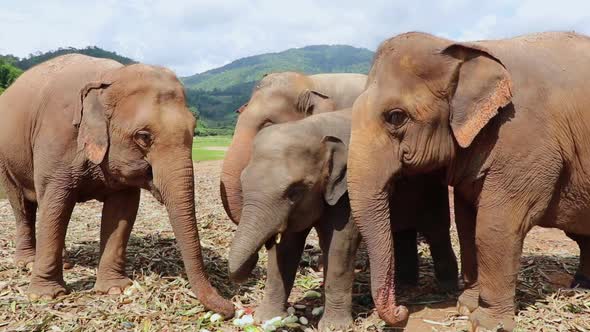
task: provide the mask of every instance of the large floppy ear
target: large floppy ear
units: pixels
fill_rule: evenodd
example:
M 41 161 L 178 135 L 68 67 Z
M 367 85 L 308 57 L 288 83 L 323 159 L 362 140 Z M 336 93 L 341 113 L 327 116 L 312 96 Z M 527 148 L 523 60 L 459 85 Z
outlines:
M 107 118 L 106 113 L 106 108 L 101 93 L 111 84 L 100 82 L 91 82 L 84 87 L 80 92 L 79 107 L 74 113 L 73 125 L 79 127 L 77 141 L 78 151 L 83 151 L 87 159 L 93 163 L 98 165 L 102 162 L 107 152 L 109 143 Z
M 326 177 L 325 182 L 324 198 L 327 203 L 332 206 L 336 204 L 341 197 L 347 192 L 347 181 L 346 177 L 347 167 L 347 159 L 348 151 L 346 145 L 339 139 L 332 136 L 325 136 L 321 141 L 325 159 L 323 174 Z
M 300 93 L 297 99 L 297 109 L 301 112 L 306 116 L 319 113 L 334 111 L 336 107 L 334 101 L 330 97 L 318 92 L 313 90 L 306 89 Z
M 458 144 L 464 148 L 468 147 L 483 128 L 498 112 L 499 108 L 506 107 L 512 100 L 512 81 L 509 73 L 500 60 L 494 56 L 486 49 L 479 45 L 467 43 L 457 43 L 446 48 L 442 52 L 455 58 L 460 61 L 459 67 L 454 79 L 455 89 L 451 99 L 450 122 L 453 133 Z

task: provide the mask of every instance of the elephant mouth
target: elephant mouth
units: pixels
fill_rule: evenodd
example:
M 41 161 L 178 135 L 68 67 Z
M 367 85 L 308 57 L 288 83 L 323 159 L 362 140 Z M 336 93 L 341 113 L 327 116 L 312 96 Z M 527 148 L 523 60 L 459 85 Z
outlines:
M 153 181 L 150 181 L 148 184 L 148 190 L 159 203 L 163 204 L 163 199 L 161 194 L 158 188 L 154 185 Z
M 271 236 L 265 243 L 265 247 L 268 251 L 270 249 L 275 245 L 277 245 L 281 243 L 283 233 L 280 232 L 276 234 Z

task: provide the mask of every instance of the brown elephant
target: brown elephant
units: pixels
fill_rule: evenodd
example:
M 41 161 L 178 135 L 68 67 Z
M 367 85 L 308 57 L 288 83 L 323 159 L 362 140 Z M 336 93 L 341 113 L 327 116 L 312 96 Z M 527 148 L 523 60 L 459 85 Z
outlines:
M 272 126 L 264 129 L 256 136 L 250 161 L 241 176 L 244 199 L 244 208 L 241 220 L 232 243 L 229 259 L 230 277 L 237 281 L 245 280 L 256 264 L 260 248 L 265 244 L 268 251 L 268 265 L 264 299 L 255 312 L 258 321 L 286 315 L 285 309 L 307 236 L 313 227 L 317 230 L 323 255 L 324 271 L 325 311 L 319 325 L 320 331 L 331 328 L 345 329 L 353 324 L 351 312 L 355 254 L 361 237 L 353 222 L 349 222 L 350 208 L 347 192 L 346 176 L 348 147 L 351 123 L 351 109 L 310 116 L 301 120 Z M 458 270 L 449 235 L 449 211 L 447 189 L 439 180 L 425 177 L 408 180 L 399 179 L 399 186 L 407 189 L 408 195 L 392 196 L 390 205 L 399 223 L 394 235 L 396 242 L 395 255 L 402 264 L 397 266 L 398 281 L 416 283 L 418 276 L 416 229 L 423 234 L 430 246 L 437 278 L 443 287 L 456 287 Z
M 534 225 L 560 228 L 579 244 L 581 255 L 575 284 L 590 287 L 590 185 L 586 171 L 590 162 L 590 102 L 588 80 L 590 76 L 590 38 L 573 33 L 544 33 L 503 40 L 458 43 L 422 33 L 406 33 L 385 41 L 379 48 L 369 76 L 369 86 L 354 104 L 348 176 L 349 192 L 354 219 L 367 243 L 371 262 L 372 294 L 381 317 L 392 325 L 407 319 L 407 309 L 397 304 L 390 274 L 392 270 L 389 205 L 388 194 L 400 191 L 391 180 L 400 175 L 432 174 L 454 187 L 456 215 L 460 241 L 465 289 L 458 302 L 459 312 L 470 315 L 472 330 L 500 328 L 510 331 L 514 328 L 515 290 L 524 236 Z
M 0 180 L 6 191 L 15 214 L 17 233 L 16 260 L 35 261 L 28 293 L 32 298 L 51 298 L 67 292 L 62 269 L 62 251 L 68 223 L 75 203 L 94 199 L 104 202 L 101 224 L 100 258 L 95 289 L 100 292 L 119 292 L 131 282 L 125 274 L 126 247 L 139 205 L 140 188 L 148 190 L 166 206 L 192 288 L 204 306 L 228 316 L 233 315 L 233 304 L 222 298 L 210 284 L 203 263 L 195 215 L 193 166 L 191 152 L 195 119 L 186 107 L 183 87 L 175 75 L 167 69 L 139 64 L 124 66 L 115 61 L 79 55 L 66 55 L 47 61 L 27 71 L 0 96 Z M 40 219 L 35 233 L 35 215 L 38 208 Z
M 292 72 L 282 72 L 267 75 L 257 84 L 248 103 L 241 107 L 233 138 L 223 163 L 220 187 L 222 200 L 224 208 L 231 220 L 235 223 L 239 223 L 242 206 L 242 194 L 240 177 L 250 158 L 254 137 L 262 128 L 275 124 L 298 120 L 310 115 L 351 107 L 355 100 L 364 89 L 366 82 L 366 75 L 358 74 L 320 74 L 308 76 L 300 73 Z

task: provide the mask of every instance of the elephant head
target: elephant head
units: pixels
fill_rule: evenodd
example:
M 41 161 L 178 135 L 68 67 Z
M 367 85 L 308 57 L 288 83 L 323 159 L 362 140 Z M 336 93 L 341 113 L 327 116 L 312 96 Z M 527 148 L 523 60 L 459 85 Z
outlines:
M 228 215 L 235 223 L 239 223 L 242 207 L 242 192 L 240 180 L 240 176 L 251 156 L 252 144 L 255 136 L 261 129 L 273 124 L 282 123 L 301 119 L 309 115 L 350 107 L 356 98 L 363 90 L 366 79 L 366 75 L 354 74 L 325 74 L 308 76 L 292 72 L 273 73 L 264 77 L 255 88 L 249 102 L 240 108 L 239 115 L 233 139 L 223 163 L 220 186 L 223 205 Z
M 405 307 L 397 305 L 395 295 L 393 249 L 390 220 L 389 197 L 395 190 L 393 180 L 401 175 L 423 174 L 438 171 L 455 173 L 465 163 L 458 162 L 457 156 L 461 151 L 472 147 L 477 136 L 503 107 L 511 102 L 511 78 L 503 64 L 480 44 L 460 44 L 421 33 L 408 33 L 385 41 L 379 48 L 369 75 L 367 89 L 354 103 L 349 156 L 348 186 L 353 217 L 367 245 L 370 258 L 372 294 L 380 316 L 393 326 L 407 320 L 408 312 Z
M 230 276 L 234 281 L 241 281 L 246 279 L 256 264 L 260 248 L 266 243 L 268 248 L 280 240 L 281 234 L 287 232 L 299 232 L 309 228 L 320 218 L 327 204 L 335 205 L 346 192 L 346 170 L 347 148 L 340 139 L 330 136 L 324 137 L 320 132 L 312 133 L 297 122 L 273 126 L 263 130 L 255 137 L 252 159 L 242 174 L 241 179 L 244 192 L 244 206 L 241 220 L 232 243 L 229 260 Z
M 88 83 L 80 92 L 79 111 L 75 112 L 73 124 L 79 128 L 77 140 L 79 155 L 86 163 L 103 172 L 107 185 L 113 189 L 128 187 L 140 187 L 148 190 L 166 206 L 174 233 L 178 242 L 188 278 L 194 291 L 204 306 L 229 316 L 233 315 L 233 304 L 219 296 L 209 282 L 204 267 L 195 215 L 193 164 L 191 153 L 195 119 L 186 107 L 183 86 L 172 72 L 163 68 L 136 64 L 128 66 L 114 68 L 102 74 L 100 79 Z

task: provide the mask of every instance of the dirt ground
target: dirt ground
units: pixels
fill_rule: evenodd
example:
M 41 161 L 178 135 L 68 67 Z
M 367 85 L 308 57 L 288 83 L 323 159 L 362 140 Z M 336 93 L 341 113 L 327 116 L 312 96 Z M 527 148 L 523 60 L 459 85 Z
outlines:
M 121 295 L 96 295 L 92 290 L 98 258 L 99 225 L 101 205 L 95 201 L 77 205 L 71 220 L 66 243 L 70 257 L 75 266 L 63 274 L 72 293 L 56 301 L 31 303 L 26 298 L 29 276 L 27 271 L 15 268 L 12 260 L 14 251 L 14 219 L 8 201 L 0 199 L 0 226 L 4 230 L 0 240 L 0 330 L 15 331 L 172 331 L 182 330 L 197 331 L 203 329 L 224 331 L 237 330 L 230 322 L 211 322 L 203 308 L 190 291 L 164 207 L 160 205 L 147 193 L 142 193 L 142 200 L 138 217 L 128 250 L 128 273 L 136 283 Z M 590 331 L 590 293 L 567 288 L 577 267 L 579 251 L 576 244 L 570 240 L 559 230 L 535 228 L 526 238 L 517 293 L 518 309 L 517 318 L 519 331 Z M 227 280 L 227 257 L 234 226 L 226 217 L 219 199 L 218 188 L 220 161 L 196 163 L 197 215 L 202 243 L 211 280 L 224 296 L 232 298 L 237 306 L 250 310 L 259 302 L 263 294 L 265 254 L 262 254 L 254 277 L 245 285 L 234 285 Z M 435 283 L 428 248 L 420 244 L 421 264 L 421 278 L 418 288 L 400 290 L 400 303 L 409 304 L 412 313 L 406 331 L 461 331 L 467 328 L 466 317 L 458 316 L 455 310 L 456 294 L 438 293 Z M 292 304 L 305 304 L 306 308 L 296 314 L 308 316 L 312 329 L 319 319 L 311 314 L 312 309 L 321 306 L 321 299 L 303 296 L 310 290 L 321 291 L 321 274 L 317 266 L 319 252 L 316 236 L 311 236 L 308 242 L 294 290 L 290 299 Z M 384 326 L 374 313 L 370 295 L 367 257 L 361 253 L 358 258 L 354 298 L 355 331 L 394 330 Z M 454 248 L 458 254 L 456 235 L 453 229 Z M 303 330 L 310 327 L 300 326 L 288 330 Z

